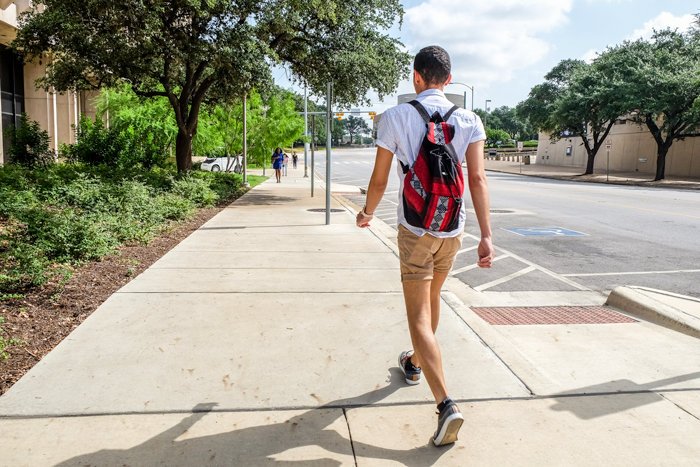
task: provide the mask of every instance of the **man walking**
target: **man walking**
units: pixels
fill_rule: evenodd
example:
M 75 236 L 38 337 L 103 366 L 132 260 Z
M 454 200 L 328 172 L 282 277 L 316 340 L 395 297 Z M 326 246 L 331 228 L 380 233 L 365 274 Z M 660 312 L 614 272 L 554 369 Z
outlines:
M 414 350 L 400 353 L 399 364 L 409 385 L 419 384 L 424 373 L 438 407 L 438 427 L 433 438 L 434 445 L 454 444 L 464 417 L 449 396 L 443 373 L 440 350 L 435 336 L 440 314 L 440 291 L 461 246 L 466 214 L 462 199 L 465 189 L 461 166 L 466 159 L 469 190 L 481 233 L 481 240 L 477 250 L 479 267 L 490 268 L 494 255 L 490 224 L 488 187 L 483 165 L 484 129 L 479 117 L 472 112 L 458 108 L 445 98 L 443 89 L 451 80 L 450 56 L 441 47 L 431 46 L 423 49 L 416 55 L 414 62 L 413 84 L 418 95 L 415 101 L 391 108 L 383 114 L 379 124 L 376 143 L 378 147 L 375 165 L 367 193 L 366 204 L 356 218 L 358 227 L 367 227 L 385 191 L 394 153 L 398 159 L 397 169 L 401 182 L 398 210 L 400 266 L 410 334 Z

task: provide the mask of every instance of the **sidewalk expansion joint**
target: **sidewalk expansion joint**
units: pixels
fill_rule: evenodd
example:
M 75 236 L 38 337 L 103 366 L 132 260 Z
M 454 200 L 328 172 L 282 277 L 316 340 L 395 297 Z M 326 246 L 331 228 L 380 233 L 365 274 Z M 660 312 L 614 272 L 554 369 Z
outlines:
M 356 467 L 358 466 L 357 461 L 353 439 L 349 422 L 347 415 L 347 411 L 344 407 L 342 410 L 344 418 L 346 422 L 351 447 L 353 455 L 354 462 Z
M 12 415 L 0 414 L 0 420 L 48 419 L 55 418 L 77 418 L 115 416 L 140 416 L 201 413 L 240 413 L 300 411 L 337 409 L 346 410 L 352 409 L 396 407 L 435 406 L 435 401 L 413 401 L 338 405 L 334 404 L 329 404 L 321 406 L 282 406 L 278 407 L 214 409 L 206 410 L 175 409 L 171 410 L 105 412 L 83 413 L 47 414 L 19 415 Z M 694 392 L 700 392 L 700 387 L 695 388 L 664 389 L 648 390 L 629 390 L 579 393 L 574 392 L 548 395 L 514 396 L 473 398 L 454 398 L 454 402 L 461 404 L 494 402 L 555 400 L 567 398 L 574 398 L 650 394 Z

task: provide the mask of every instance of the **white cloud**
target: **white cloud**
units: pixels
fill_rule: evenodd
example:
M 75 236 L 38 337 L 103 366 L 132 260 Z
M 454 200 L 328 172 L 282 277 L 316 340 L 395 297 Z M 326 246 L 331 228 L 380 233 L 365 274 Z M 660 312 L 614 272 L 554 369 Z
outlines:
M 544 57 L 553 46 L 537 36 L 568 23 L 567 13 L 571 11 L 573 0 L 492 0 L 488 2 L 480 2 L 464 0 L 426 0 L 421 4 L 407 10 L 404 19 L 404 27 L 409 36 L 405 40 L 410 51 L 414 53 L 424 46 L 437 45 L 445 48 L 451 56 L 453 79 L 480 87 L 496 82 L 509 82 L 519 70 L 525 69 Z
M 653 34 L 654 29 L 659 30 L 667 28 L 676 28 L 681 32 L 685 32 L 696 19 L 693 15 L 687 14 L 683 16 L 677 17 L 668 12 L 662 12 L 660 15 L 644 23 L 644 27 L 640 29 L 636 29 L 627 39 L 634 41 L 640 38 L 646 39 L 650 39 Z

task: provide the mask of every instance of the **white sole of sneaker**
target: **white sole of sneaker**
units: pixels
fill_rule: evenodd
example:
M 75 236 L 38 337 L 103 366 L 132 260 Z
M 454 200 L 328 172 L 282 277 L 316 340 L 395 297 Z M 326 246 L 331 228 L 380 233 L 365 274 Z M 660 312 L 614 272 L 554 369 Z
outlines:
M 434 444 L 438 446 L 455 443 L 458 439 L 458 433 L 464 421 L 463 417 L 461 413 L 454 413 L 448 417 L 442 427 L 441 431 L 436 438 L 433 439 Z
M 406 378 L 405 377 L 405 382 L 409 385 L 416 385 L 420 384 L 420 380 L 416 380 L 416 381 Z

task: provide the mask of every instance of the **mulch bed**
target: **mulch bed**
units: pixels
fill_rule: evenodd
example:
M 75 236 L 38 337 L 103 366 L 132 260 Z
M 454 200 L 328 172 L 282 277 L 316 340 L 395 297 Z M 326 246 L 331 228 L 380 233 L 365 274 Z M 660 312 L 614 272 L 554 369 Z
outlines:
M 6 320 L 1 326 L 5 339 L 18 338 L 25 342 L 24 346 L 14 345 L 4 348 L 11 358 L 0 362 L 0 396 L 4 393 L 78 326 L 110 296 L 141 273 L 234 200 L 228 200 L 217 207 L 200 209 L 191 220 L 175 224 L 169 232 L 153 240 L 147 245 L 126 245 L 119 248 L 118 253 L 106 256 L 76 268 L 72 277 L 61 291 L 57 281 L 23 293 L 24 297 L 0 301 L 0 315 Z

